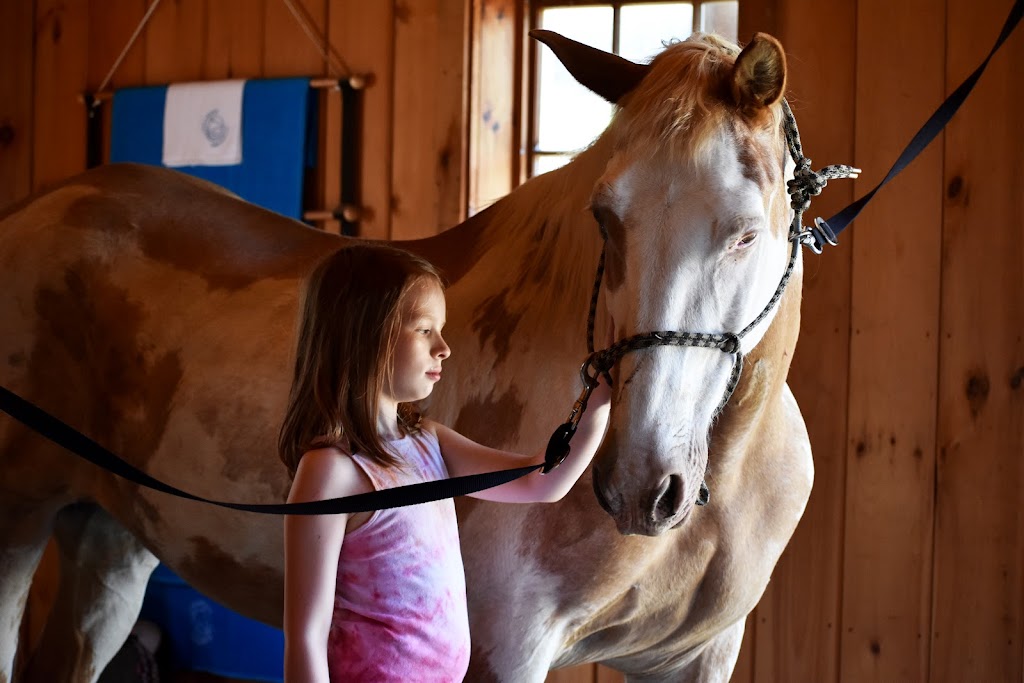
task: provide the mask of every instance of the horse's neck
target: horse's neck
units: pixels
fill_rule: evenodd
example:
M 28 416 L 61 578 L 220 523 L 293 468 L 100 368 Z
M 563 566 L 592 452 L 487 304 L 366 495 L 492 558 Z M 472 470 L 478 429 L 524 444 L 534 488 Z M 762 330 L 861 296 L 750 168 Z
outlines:
M 481 214 L 435 238 L 409 245 L 439 265 L 449 279 L 447 336 L 453 350 L 449 378 L 432 404 L 433 415 L 473 438 L 501 447 L 536 447 L 536 425 L 549 427 L 551 412 L 567 411 L 579 387 L 578 368 L 586 354 L 585 328 L 591 290 L 601 244 L 599 232 L 587 208 L 594 183 L 603 170 L 607 155 L 597 144 L 579 156 L 570 166 L 535 178 Z
M 544 337 L 537 341 L 546 344 L 551 333 L 570 332 L 577 343 L 577 353 L 584 352 L 583 326 L 586 320 L 590 294 L 601 245 L 600 235 L 588 210 L 593 185 L 602 172 L 607 159 L 606 143 L 599 141 L 566 167 L 533 179 L 490 208 L 437 237 L 409 244 L 441 267 L 450 281 L 449 306 L 471 321 L 483 315 L 516 317 L 515 333 Z

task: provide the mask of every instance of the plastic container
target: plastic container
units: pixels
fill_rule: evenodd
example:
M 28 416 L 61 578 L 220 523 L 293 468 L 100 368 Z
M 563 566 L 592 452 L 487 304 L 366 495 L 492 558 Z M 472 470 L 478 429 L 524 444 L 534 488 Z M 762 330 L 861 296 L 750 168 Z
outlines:
M 164 565 L 160 563 L 150 578 L 140 617 L 155 623 L 163 629 L 163 649 L 168 650 L 170 664 L 176 669 L 208 672 L 222 676 L 278 683 L 283 681 L 284 640 L 282 631 L 242 616 L 224 607 L 195 590 Z

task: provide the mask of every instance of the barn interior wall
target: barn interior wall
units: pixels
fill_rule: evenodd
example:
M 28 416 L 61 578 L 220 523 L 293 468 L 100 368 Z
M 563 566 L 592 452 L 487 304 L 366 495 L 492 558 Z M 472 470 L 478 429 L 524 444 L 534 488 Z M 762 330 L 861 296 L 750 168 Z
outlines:
M 1024 31 L 1018 31 L 995 59 L 961 112 L 914 166 L 879 195 L 834 250 L 806 257 L 802 332 L 789 380 L 808 424 L 816 465 L 815 487 L 807 510 L 759 605 L 750 617 L 734 682 L 1023 680 L 1024 676 L 1024 531 L 1018 498 L 1024 479 L 1024 131 L 1017 121 L 1024 104 Z M 365 236 L 395 240 L 431 235 L 511 189 L 521 179 L 520 62 L 508 53 L 523 55 L 524 0 L 303 0 L 302 4 L 351 69 L 375 77 L 366 92 L 361 178 Z M 828 216 L 875 185 L 932 109 L 983 59 L 1013 2 L 1009 0 L 741 0 L 740 36 L 763 30 L 781 38 L 789 59 L 789 97 L 815 168 L 842 161 L 865 169 L 859 181 L 834 181 L 814 203 L 811 214 Z M 0 208 L 85 169 L 85 118 L 78 94 L 97 88 L 148 5 L 147 0 L 11 0 L 0 7 Z M 113 79 L 114 87 L 185 80 L 326 73 L 323 59 L 279 0 L 165 0 Z M 29 608 L 28 634 L 37 632 L 54 584 L 55 565 L 44 563 Z M 576 683 L 620 680 L 607 670 L 585 667 L 552 674 L 550 681 Z M 324 181 L 322 200 L 330 203 L 333 180 Z

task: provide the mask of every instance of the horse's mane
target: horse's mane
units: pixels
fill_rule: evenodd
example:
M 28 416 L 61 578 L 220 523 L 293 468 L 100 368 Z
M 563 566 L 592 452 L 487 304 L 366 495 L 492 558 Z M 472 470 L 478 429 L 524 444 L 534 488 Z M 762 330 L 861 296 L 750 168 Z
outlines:
M 735 114 L 729 87 L 729 76 L 740 51 L 738 46 L 714 34 L 695 33 L 685 41 L 671 43 L 653 59 L 649 73 L 629 96 L 612 125 L 618 146 L 629 145 L 636 153 L 653 155 L 668 150 L 676 159 L 695 159 L 704 155 L 711 147 L 713 135 L 727 116 Z M 773 107 L 769 124 L 777 130 L 781 117 L 781 108 Z

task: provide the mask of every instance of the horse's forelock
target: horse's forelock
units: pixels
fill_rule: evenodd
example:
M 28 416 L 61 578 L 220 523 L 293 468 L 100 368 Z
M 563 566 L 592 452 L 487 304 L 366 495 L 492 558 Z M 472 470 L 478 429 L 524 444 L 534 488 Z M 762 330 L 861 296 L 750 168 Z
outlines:
M 650 72 L 623 103 L 623 108 L 612 125 L 618 146 L 629 146 L 635 153 L 652 157 L 661 152 L 668 152 L 680 160 L 697 160 L 711 153 L 718 129 L 729 119 L 743 117 L 732 102 L 728 84 L 739 50 L 737 46 L 715 35 L 698 33 L 683 41 L 670 44 L 652 61 Z M 755 120 L 748 120 L 747 125 L 778 130 L 782 114 L 780 106 L 773 106 Z

